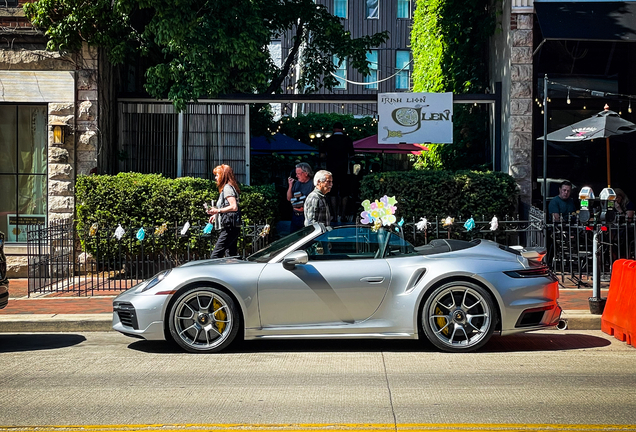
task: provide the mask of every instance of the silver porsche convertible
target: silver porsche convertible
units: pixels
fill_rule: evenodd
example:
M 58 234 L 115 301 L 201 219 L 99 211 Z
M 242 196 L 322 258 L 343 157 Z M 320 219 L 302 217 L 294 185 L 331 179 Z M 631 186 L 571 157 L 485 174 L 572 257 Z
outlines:
M 360 338 L 427 339 L 441 350 L 452 352 L 472 351 L 484 345 L 495 331 L 502 335 L 534 330 L 556 325 L 562 312 L 558 304 L 558 282 L 542 261 L 544 250 L 511 248 L 486 240 L 434 240 L 425 246 L 414 247 L 395 232 L 382 229 L 375 231 L 366 226 L 346 226 L 330 228 L 314 224 L 279 240 L 245 259 L 230 258 L 195 261 L 162 272 L 119 295 L 114 301 L 113 328 L 126 335 L 151 340 L 173 340 L 187 351 L 205 353 L 221 351 L 239 337 L 246 339 L 284 338 Z

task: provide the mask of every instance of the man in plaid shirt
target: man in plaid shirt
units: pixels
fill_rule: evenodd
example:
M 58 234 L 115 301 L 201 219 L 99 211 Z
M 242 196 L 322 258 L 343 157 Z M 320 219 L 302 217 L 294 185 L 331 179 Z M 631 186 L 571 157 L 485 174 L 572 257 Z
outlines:
M 324 170 L 319 170 L 314 177 L 314 182 L 315 188 L 307 197 L 304 204 L 305 226 L 311 225 L 312 223 L 317 222 L 323 223 L 325 226 L 329 226 L 331 222 L 331 215 L 329 205 L 325 196 L 332 189 L 333 183 L 333 177 L 331 172 Z

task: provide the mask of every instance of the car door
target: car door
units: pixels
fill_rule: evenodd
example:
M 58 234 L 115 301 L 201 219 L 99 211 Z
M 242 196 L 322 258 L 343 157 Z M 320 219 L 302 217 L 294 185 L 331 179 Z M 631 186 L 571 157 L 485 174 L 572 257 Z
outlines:
M 366 319 L 375 312 L 384 298 L 391 279 L 390 267 L 384 259 L 380 257 L 384 238 L 365 227 L 340 227 L 327 232 L 299 248 L 307 253 L 309 261 L 305 264 L 296 265 L 293 269 L 286 269 L 282 263 L 270 263 L 263 269 L 258 282 L 258 293 L 261 322 L 264 327 L 330 324 L 349 324 Z

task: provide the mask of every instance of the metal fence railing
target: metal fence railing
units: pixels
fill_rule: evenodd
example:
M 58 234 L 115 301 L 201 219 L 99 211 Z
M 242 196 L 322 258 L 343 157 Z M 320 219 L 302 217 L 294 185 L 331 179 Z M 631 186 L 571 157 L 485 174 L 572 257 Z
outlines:
M 92 226 L 78 231 L 72 222 L 53 222 L 46 226 L 31 226 L 27 231 L 27 249 L 29 270 L 28 295 L 37 293 L 68 292 L 80 295 L 94 295 L 95 291 L 121 291 L 129 288 L 162 270 L 174 267 L 192 260 L 209 258 L 219 235 L 214 231 L 208 234 L 203 232 L 203 227 L 193 226 L 186 230 L 180 225 L 143 228 L 146 233 L 142 240 L 138 238 L 139 228 L 131 229 L 122 228 L 123 232 L 121 236 L 114 235 L 117 228 Z M 268 244 L 269 227 L 263 223 L 242 226 L 242 235 L 239 239 L 239 253 L 244 257 Z
M 92 295 L 97 291 L 122 291 L 162 270 L 176 266 L 192 260 L 208 258 L 212 252 L 218 233 L 204 234 L 202 227 L 194 226 L 182 234 L 183 226 L 179 225 L 146 228 L 147 235 L 142 241 L 137 238 L 138 229 L 126 229 L 120 239 L 114 236 L 115 228 L 92 227 L 79 231 L 70 223 L 51 223 L 47 226 L 34 226 L 28 228 L 29 293 L 70 292 L 79 295 Z M 531 214 L 530 219 L 474 220 L 467 224 L 467 220 L 434 218 L 425 222 L 415 220 L 404 223 L 400 230 L 405 239 L 417 246 L 439 238 L 471 240 L 479 238 L 491 240 L 507 246 L 546 247 L 548 252 L 546 262 L 564 285 L 592 286 L 592 227 L 577 220 L 564 224 L 544 224 L 542 214 Z M 619 220 L 607 226 L 600 236 L 599 253 L 599 276 L 602 282 L 609 282 L 613 261 L 622 258 L 635 259 L 636 223 Z M 267 245 L 271 237 L 266 224 L 243 226 L 239 244 L 240 254 L 244 257 Z
M 592 285 L 593 265 L 593 239 L 595 230 L 599 230 L 598 257 L 598 273 L 601 283 L 609 282 L 614 261 L 618 259 L 635 259 L 634 239 L 636 238 L 636 223 L 620 219 L 612 223 L 604 225 L 601 229 L 592 225 L 580 222 L 578 218 L 568 223 L 551 224 L 546 227 L 548 235 L 548 262 L 555 273 L 560 276 L 562 283 L 567 278 L 578 287 Z

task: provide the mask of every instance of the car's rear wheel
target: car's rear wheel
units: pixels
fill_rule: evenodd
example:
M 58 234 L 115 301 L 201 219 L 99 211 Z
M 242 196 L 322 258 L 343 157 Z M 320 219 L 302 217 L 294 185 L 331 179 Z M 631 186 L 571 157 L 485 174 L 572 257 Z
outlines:
M 179 296 L 171 308 L 169 316 L 169 327 L 171 336 L 178 345 L 190 352 L 209 353 L 221 351 L 229 345 L 235 338 L 239 328 L 239 316 L 235 303 L 232 298 L 219 289 L 210 287 L 199 287 L 188 290 Z
M 435 289 L 427 299 L 422 308 L 421 319 L 422 328 L 427 338 L 439 349 L 450 352 L 464 352 L 476 350 L 485 344 L 492 335 L 497 318 L 497 311 L 494 305 L 490 294 L 483 288 L 475 284 L 461 281 L 463 282 L 450 282 Z

